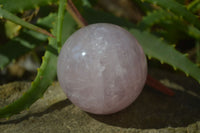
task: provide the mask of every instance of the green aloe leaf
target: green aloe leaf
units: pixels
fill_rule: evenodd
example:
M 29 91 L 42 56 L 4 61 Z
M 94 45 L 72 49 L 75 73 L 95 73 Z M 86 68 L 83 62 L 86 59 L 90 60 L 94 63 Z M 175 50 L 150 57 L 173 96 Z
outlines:
M 21 111 L 30 107 L 35 101 L 43 96 L 43 94 L 54 79 L 56 75 L 56 69 L 57 55 L 54 54 L 47 50 L 46 50 L 42 63 L 39 69 L 38 68 L 38 73 L 34 81 L 33 81 L 29 90 L 23 94 L 24 95 L 12 103 L 2 108 L 0 108 L 0 118 L 7 117 L 7 118 L 15 114 L 20 113 L 20 111 Z M 56 42 L 55 38 L 50 38 L 49 41 L 49 45 L 55 48 L 56 48 Z M 56 19 L 55 15 L 51 15 L 49 16 L 53 18 L 51 19 Z M 53 34 L 55 35 L 55 30 Z
M 146 1 L 152 3 L 152 4 L 161 6 L 163 8 L 167 9 L 167 10 L 172 12 L 174 13 L 182 19 L 182 18 L 186 20 L 188 22 L 192 24 L 198 28 L 200 29 L 200 22 L 198 18 L 193 14 L 189 11 L 182 5 L 173 0 L 143 0 L 141 1 Z
M 159 60 L 160 62 L 169 64 L 170 65 L 176 70 L 177 69 L 179 69 L 186 73 L 187 76 L 190 76 L 189 75 L 195 79 L 200 83 L 200 68 L 195 64 L 188 59 L 188 58 L 178 51 L 173 47 L 168 44 L 164 41 L 146 31 L 142 31 L 135 29 L 130 29 L 129 31 L 133 34 L 142 46 L 144 50 L 144 51 L 149 58 L 154 58 Z
M 188 24 L 187 24 L 182 20 L 178 17 L 172 13 L 168 12 L 164 10 L 160 9 L 161 10 L 156 10 L 147 14 L 147 15 L 143 17 L 142 21 L 138 23 L 139 28 L 142 29 L 148 30 L 148 29 L 152 28 L 153 25 L 157 24 L 161 24 L 166 21 L 170 22 L 174 24 L 172 28 L 176 30 L 181 30 L 179 31 L 184 32 L 192 37 L 197 38 L 195 39 L 200 39 L 200 30 L 192 25 Z M 169 27 L 162 27 L 165 28 L 167 30 L 171 28 Z M 173 27 L 177 27 L 176 29 Z M 169 33 L 168 36 L 170 36 Z M 166 24 L 165 26 L 167 26 Z
M 193 0 L 187 7 L 187 9 L 194 13 L 200 10 L 200 1 L 198 0 Z
M 29 29 L 42 33 L 47 35 L 53 37 L 53 35 L 47 31 L 46 30 L 34 25 L 27 22 L 18 17 L 6 10 L 0 7 L 0 18 L 4 18 L 9 20 L 13 22 Z
M 32 83 L 31 88 L 26 92 L 25 92 L 23 96 L 14 102 L 2 108 L 0 108 L 0 118 L 3 117 L 9 117 L 15 114 L 19 113 L 23 110 L 30 107 L 37 99 L 41 98 L 48 87 L 53 81 L 56 75 L 57 58 L 57 54 L 55 54 L 50 50 L 46 50 L 45 54 L 43 58 L 43 61 L 40 68 L 38 69 L 38 73 L 35 79 Z M 62 31 L 63 34 L 61 38 L 61 44 L 65 42 L 62 40 L 66 40 L 76 29 L 76 25 L 77 26 L 73 19 L 69 14 L 65 12 L 64 19 L 63 27 L 66 29 Z M 49 27 L 53 25 L 54 26 L 52 32 L 55 36 L 57 27 L 55 22 L 58 14 L 51 14 L 47 17 L 39 20 L 38 24 Z M 56 39 L 54 38 L 50 38 L 49 41 L 49 48 L 57 49 L 56 43 Z M 65 22 L 69 22 L 70 23 L 65 23 Z

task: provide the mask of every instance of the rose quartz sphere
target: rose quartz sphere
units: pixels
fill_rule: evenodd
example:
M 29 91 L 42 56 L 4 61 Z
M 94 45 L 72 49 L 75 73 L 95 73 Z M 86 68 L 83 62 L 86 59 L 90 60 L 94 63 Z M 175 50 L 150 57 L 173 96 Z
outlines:
M 97 24 L 93 24 L 80 29 L 73 34 L 68 39 L 63 46 L 59 55 L 57 67 L 57 73 L 59 82 L 62 88 L 71 102 L 83 110 L 91 113 L 98 114 L 109 114 L 117 112 L 125 108 L 133 102 L 138 96 L 141 92 L 145 83 L 146 78 L 147 74 L 147 64 L 145 55 L 142 48 L 135 38 L 129 32 L 122 28 L 116 25 L 103 23 L 99 23 Z

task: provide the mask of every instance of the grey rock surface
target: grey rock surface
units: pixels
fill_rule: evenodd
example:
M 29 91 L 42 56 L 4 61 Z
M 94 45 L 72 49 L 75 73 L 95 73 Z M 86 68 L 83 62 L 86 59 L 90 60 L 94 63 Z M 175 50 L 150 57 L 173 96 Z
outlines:
M 13 116 L 9 119 L 0 119 L 0 132 L 3 133 L 95 133 L 166 133 L 193 133 L 200 132 L 200 101 L 199 97 L 200 91 L 199 84 L 195 81 L 182 75 L 158 70 L 150 70 L 150 74 L 160 80 L 168 86 L 171 86 L 175 92 L 175 96 L 171 97 L 158 92 L 147 86 L 146 86 L 137 100 L 126 109 L 111 115 L 95 115 L 84 112 L 74 105 L 68 100 L 57 82 L 50 86 L 45 93 L 44 97 L 32 105 L 30 109 L 22 112 L 18 115 Z M 20 96 L 27 88 L 31 84 L 28 82 L 15 82 L 0 86 L 0 106 L 7 104 L 17 98 L 16 94 Z

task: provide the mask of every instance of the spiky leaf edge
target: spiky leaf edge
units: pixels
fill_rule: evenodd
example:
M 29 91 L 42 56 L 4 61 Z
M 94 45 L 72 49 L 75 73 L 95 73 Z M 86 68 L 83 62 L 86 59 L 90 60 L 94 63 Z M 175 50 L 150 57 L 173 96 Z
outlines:
M 166 63 L 172 66 L 175 70 L 178 69 L 182 70 L 188 76 L 190 76 L 197 80 L 200 84 L 200 68 L 198 68 L 198 66 L 189 60 L 186 56 L 182 54 L 178 51 L 172 46 L 168 45 L 165 41 L 145 31 L 140 31 L 136 29 L 130 29 L 129 31 L 133 34 L 142 46 L 146 55 L 150 58 L 154 58 L 160 60 L 161 63 Z
M 182 5 L 173 0 L 142 0 L 140 1 L 144 1 L 152 3 L 152 4 L 161 6 L 161 7 L 166 9 L 167 10 L 172 12 L 178 16 L 180 16 L 180 19 L 185 19 L 187 22 L 192 24 L 199 29 L 200 29 L 200 23 L 197 17 L 189 11 Z
M 0 109 L 0 118 L 8 118 L 13 115 L 16 114 L 20 113 L 21 111 L 29 108 L 35 101 L 43 96 L 43 94 L 54 79 L 56 75 L 56 69 L 57 55 L 54 54 L 49 51 L 46 51 L 43 58 L 43 61 L 40 68 L 38 69 L 38 73 L 34 81 L 33 81 L 29 90 L 23 94 L 23 96 L 19 98 L 19 99 L 8 105 Z M 49 38 L 49 45 L 55 48 L 56 40 L 53 38 Z M 55 36 L 55 30 L 52 30 L 52 32 Z M 51 14 L 53 18 L 55 15 Z
M 140 29 L 149 30 L 153 25 L 161 23 L 166 20 L 168 20 L 173 21 L 177 23 L 177 26 L 182 26 L 178 28 L 182 30 L 182 31 L 186 33 L 192 37 L 197 38 L 195 39 L 200 39 L 200 30 L 193 26 L 194 25 L 190 25 L 184 24 L 186 23 L 182 20 L 178 18 L 179 17 L 174 15 L 174 14 L 161 9 L 159 10 L 154 10 L 154 11 L 147 14 L 147 15 L 143 17 L 142 22 L 141 20 L 138 24 L 138 26 Z

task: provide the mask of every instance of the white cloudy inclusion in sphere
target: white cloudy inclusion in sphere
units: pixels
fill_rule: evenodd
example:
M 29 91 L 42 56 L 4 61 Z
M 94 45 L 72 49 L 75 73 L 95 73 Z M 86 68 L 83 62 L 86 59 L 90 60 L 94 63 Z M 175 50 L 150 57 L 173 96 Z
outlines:
M 116 25 L 103 23 L 99 23 L 97 24 L 93 24 L 82 28 L 73 34 L 68 39 L 63 46 L 59 55 L 57 69 L 57 73 L 59 82 L 62 88 L 71 102 L 83 110 L 91 113 L 98 114 L 109 114 L 117 112 L 125 108 L 133 102 L 138 96 L 141 92 L 145 83 L 146 78 L 147 74 L 147 64 L 145 55 L 142 48 L 134 37 L 129 32 L 122 28 Z

